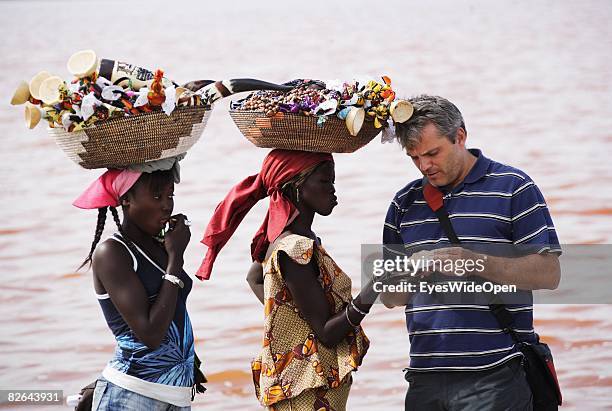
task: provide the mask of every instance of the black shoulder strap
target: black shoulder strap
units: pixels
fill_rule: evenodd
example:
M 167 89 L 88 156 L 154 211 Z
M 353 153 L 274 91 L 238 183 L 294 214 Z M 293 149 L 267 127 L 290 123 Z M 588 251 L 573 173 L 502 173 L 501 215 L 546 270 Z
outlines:
M 438 219 L 446 235 L 453 244 L 459 244 L 460 241 L 451 223 L 448 213 L 445 208 L 443 202 L 443 194 L 440 190 L 429 183 L 426 178 L 423 178 L 423 193 L 425 200 Z M 514 341 L 518 343 L 520 341 L 512 326 L 514 322 L 512 314 L 507 309 L 501 300 L 499 303 L 489 304 L 489 308 L 504 331 L 510 334 Z

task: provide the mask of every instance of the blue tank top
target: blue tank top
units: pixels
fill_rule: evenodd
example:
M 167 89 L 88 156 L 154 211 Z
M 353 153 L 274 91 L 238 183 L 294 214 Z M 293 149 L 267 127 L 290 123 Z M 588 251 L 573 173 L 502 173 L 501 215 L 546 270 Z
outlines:
M 115 353 L 108 366 L 120 372 L 146 381 L 173 386 L 190 387 L 194 384 L 194 341 L 192 327 L 186 308 L 186 299 L 192 287 L 192 281 L 183 270 L 180 275 L 185 287 L 179 290 L 174 317 L 160 346 L 155 349 L 151 349 L 142 343 L 130 328 L 116 308 L 107 294 L 97 296 L 107 323 L 117 342 Z M 135 244 L 138 253 L 133 254 L 120 235 L 116 233 L 110 238 L 123 244 L 133 257 L 134 269 L 145 289 L 150 302 L 152 305 L 164 281 L 162 277 L 166 272 L 154 262 Z

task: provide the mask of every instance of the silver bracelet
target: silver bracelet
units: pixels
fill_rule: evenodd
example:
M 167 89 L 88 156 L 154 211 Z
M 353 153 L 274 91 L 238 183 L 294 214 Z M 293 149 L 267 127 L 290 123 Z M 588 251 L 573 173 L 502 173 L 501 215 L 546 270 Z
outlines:
M 350 325 L 354 328 L 358 328 L 359 327 L 358 323 L 357 325 L 353 324 L 349 317 L 349 315 L 348 311 L 349 305 L 346 305 L 345 314 L 347 320 Z
M 358 312 L 360 314 L 364 316 L 365 316 L 369 313 L 367 312 L 365 312 L 360 309 L 354 304 L 354 300 L 352 300 L 351 299 L 350 304 L 354 310 Z
M 176 276 L 171 274 L 166 274 L 162 276 L 163 281 L 164 280 L 166 280 L 174 284 L 179 286 L 181 288 L 185 287 L 184 286 L 184 284 L 182 280 Z

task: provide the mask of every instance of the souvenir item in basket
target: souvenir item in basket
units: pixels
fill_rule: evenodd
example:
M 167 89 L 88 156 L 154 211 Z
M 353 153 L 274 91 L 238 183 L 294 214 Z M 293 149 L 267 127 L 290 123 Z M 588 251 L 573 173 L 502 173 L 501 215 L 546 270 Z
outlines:
M 407 121 L 411 117 L 413 110 L 411 103 L 404 100 L 396 100 L 389 77 L 383 76 L 382 82 L 357 80 L 346 82 L 326 82 L 307 80 L 296 80 L 286 84 L 294 87 L 289 91 L 258 91 L 243 99 L 232 102 L 230 108 L 230 115 L 244 136 L 258 147 L 324 152 L 348 153 L 353 152 L 367 144 L 382 131 L 386 134 L 393 124 Z
M 39 72 L 28 82 L 21 82 L 11 100 L 12 105 L 25 104 L 26 127 L 33 128 L 42 120 L 46 120 L 49 133 L 70 159 L 85 168 L 124 168 L 132 164 L 139 164 L 180 155 L 190 149 L 201 136 L 215 101 L 237 92 L 266 89 L 279 90 L 289 90 L 290 86 L 281 86 L 252 79 L 240 79 L 221 81 L 200 80 L 181 87 L 165 77 L 162 70 L 152 71 L 126 63 L 107 59 L 99 60 L 92 50 L 76 52 L 69 60 L 66 68 L 76 77 L 69 83 L 46 71 Z

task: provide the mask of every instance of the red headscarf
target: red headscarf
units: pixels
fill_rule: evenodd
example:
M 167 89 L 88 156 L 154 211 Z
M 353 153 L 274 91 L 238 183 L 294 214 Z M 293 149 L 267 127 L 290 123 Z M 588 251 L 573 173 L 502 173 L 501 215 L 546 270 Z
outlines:
M 281 188 L 283 184 L 307 169 L 327 161 L 333 161 L 332 154 L 276 149 L 270 152 L 264 160 L 260 173 L 250 176 L 232 188 L 225 198 L 217 207 L 207 227 L 201 242 L 210 247 L 196 275 L 200 279 L 209 279 L 215 259 L 222 248 L 228 241 L 250 209 L 261 199 L 270 196 L 270 205 L 264 221 L 253 239 L 251 246 L 251 253 L 254 260 L 261 260 L 260 256 L 267 248 L 282 232 L 287 225 L 292 215 L 296 210 L 293 204 L 282 195 Z

